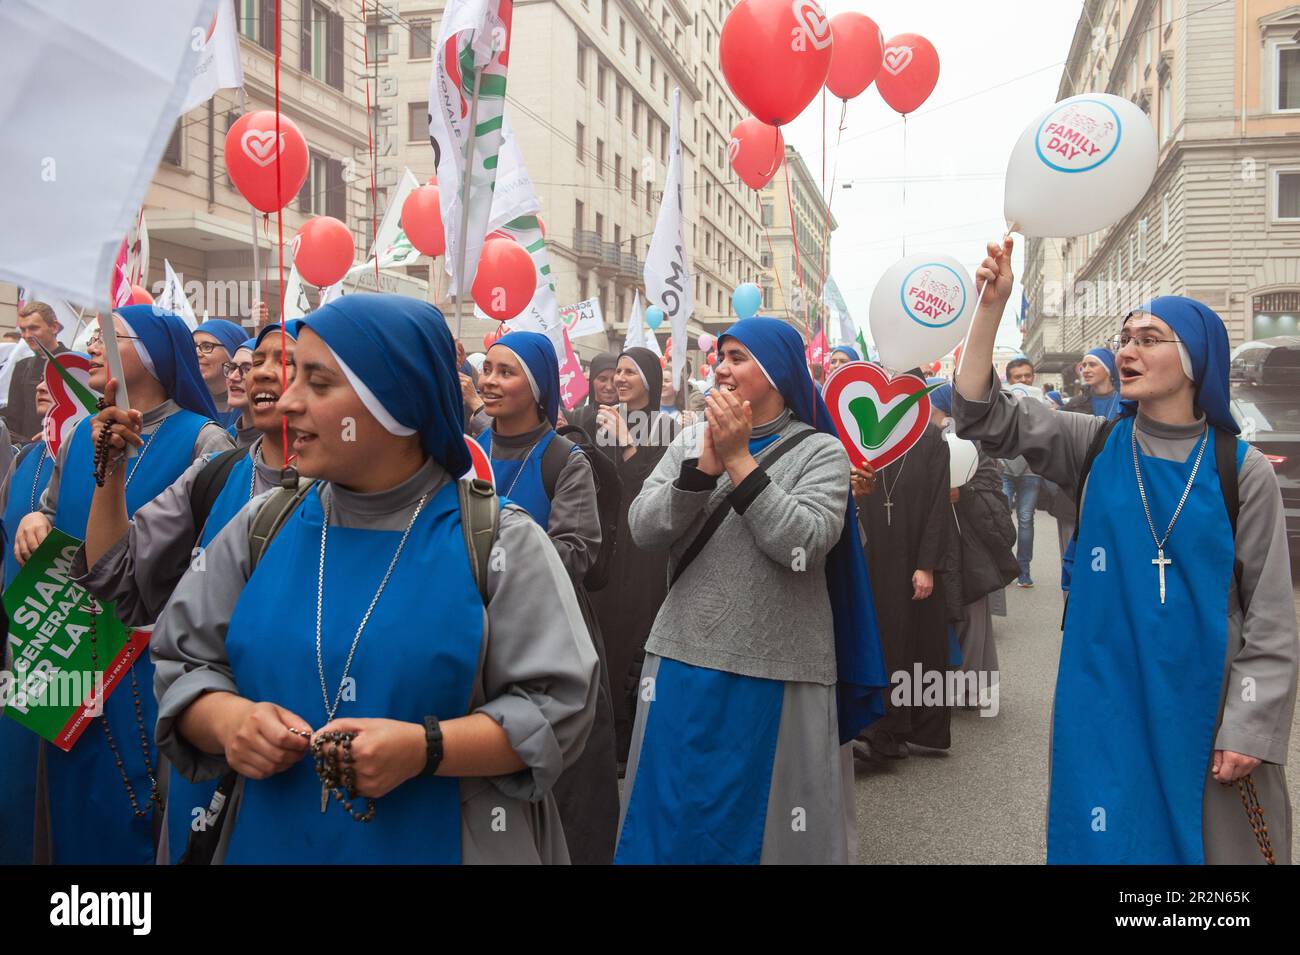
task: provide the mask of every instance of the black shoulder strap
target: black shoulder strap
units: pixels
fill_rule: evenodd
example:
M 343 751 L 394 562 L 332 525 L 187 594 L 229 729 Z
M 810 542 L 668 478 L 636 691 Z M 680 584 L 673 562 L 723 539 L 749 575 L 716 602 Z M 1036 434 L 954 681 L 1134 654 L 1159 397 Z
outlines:
M 1081 508 L 1084 488 L 1092 466 L 1096 458 L 1101 452 L 1118 419 L 1110 419 L 1096 433 L 1088 449 L 1075 490 L 1075 502 L 1076 506 L 1075 525 L 1073 539 L 1077 542 L 1081 512 Z
M 460 480 L 457 486 L 463 534 L 472 571 L 482 602 L 486 605 L 488 600 L 487 581 L 492 549 L 495 543 L 500 521 L 500 504 L 495 490 L 489 482 L 476 478 L 469 480 Z
M 1215 427 L 1214 434 L 1215 454 L 1216 464 L 1225 505 L 1235 540 L 1240 505 L 1237 460 L 1237 438 L 1229 432 Z
M 556 486 L 560 475 L 575 445 L 573 441 L 556 432 L 554 437 L 550 440 L 542 455 L 541 468 L 544 489 L 548 499 L 553 499 Z
M 670 582 L 670 588 L 704 548 L 732 509 L 729 494 L 723 501 L 710 515 L 674 569 Z M 770 469 L 782 456 L 791 451 L 809 436 L 817 432 L 812 427 L 797 433 L 776 444 L 772 449 L 759 463 L 764 470 Z
M 255 516 L 249 529 L 250 573 L 255 569 L 275 536 L 288 518 L 297 508 L 317 482 L 301 477 L 297 488 L 280 486 L 274 488 Z
M 198 475 L 192 488 L 190 498 L 194 529 L 199 532 L 203 528 L 217 498 L 224 488 L 233 468 L 248 452 L 248 448 L 239 448 L 223 452 L 208 461 Z

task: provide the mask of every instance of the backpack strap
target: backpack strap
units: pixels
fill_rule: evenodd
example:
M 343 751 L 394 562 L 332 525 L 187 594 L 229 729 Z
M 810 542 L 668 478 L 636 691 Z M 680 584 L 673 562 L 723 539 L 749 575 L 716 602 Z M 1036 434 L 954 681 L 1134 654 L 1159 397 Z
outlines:
M 219 453 L 208 460 L 196 478 L 191 490 L 190 499 L 193 524 L 196 531 L 201 531 L 205 524 L 217 499 L 223 490 L 234 467 L 248 452 L 248 448 L 238 448 Z
M 1237 437 L 1226 430 L 1214 428 L 1214 448 L 1216 465 L 1220 486 L 1233 535 L 1234 547 L 1234 578 L 1237 582 L 1239 595 L 1243 563 L 1235 553 L 1235 539 L 1240 508 L 1240 494 L 1237 461 Z
M 544 489 L 548 499 L 553 499 L 559 477 L 570 456 L 577 446 L 573 441 L 557 432 L 544 450 L 541 461 L 541 471 Z
M 729 493 L 721 504 L 715 508 L 673 570 L 669 584 L 670 588 L 701 552 L 732 510 L 732 506 Z M 758 464 L 766 471 L 786 454 L 791 451 L 811 435 L 819 432 L 810 427 L 776 443 Z
M 249 531 L 250 563 L 250 573 L 255 569 L 278 531 L 316 485 L 316 481 L 300 478 L 297 488 L 279 486 L 274 488 L 255 516 Z
M 457 482 L 462 527 L 471 568 L 481 599 L 487 604 L 487 580 L 492 551 L 499 528 L 500 516 L 499 500 L 494 488 L 489 482 L 476 478 Z
M 1098 430 L 1089 446 L 1080 474 L 1075 491 L 1076 514 L 1075 527 L 1072 539 L 1077 542 L 1081 513 L 1081 509 L 1084 490 L 1091 468 L 1096 458 L 1101 452 L 1118 419 L 1110 419 Z

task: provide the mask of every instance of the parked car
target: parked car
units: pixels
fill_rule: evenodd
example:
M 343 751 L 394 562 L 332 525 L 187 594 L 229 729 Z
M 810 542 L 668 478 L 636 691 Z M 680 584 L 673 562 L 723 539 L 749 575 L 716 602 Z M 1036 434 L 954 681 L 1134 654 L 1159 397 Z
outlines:
M 1261 451 L 1273 465 L 1280 484 L 1294 569 L 1300 549 L 1300 336 L 1281 336 L 1245 342 L 1233 350 L 1230 366 L 1231 410 L 1242 429 L 1242 437 Z

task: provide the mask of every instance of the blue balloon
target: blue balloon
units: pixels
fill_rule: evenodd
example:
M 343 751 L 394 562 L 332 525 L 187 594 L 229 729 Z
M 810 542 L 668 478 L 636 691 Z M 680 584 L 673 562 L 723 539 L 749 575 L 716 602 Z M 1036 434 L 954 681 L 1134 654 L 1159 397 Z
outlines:
M 653 330 L 657 330 L 663 322 L 665 315 L 664 311 L 658 306 L 652 305 L 645 310 L 644 316 L 645 321 L 649 328 Z
M 732 302 L 733 308 L 738 316 L 742 319 L 754 317 L 762 303 L 762 294 L 758 286 L 753 283 L 742 283 L 733 290 Z

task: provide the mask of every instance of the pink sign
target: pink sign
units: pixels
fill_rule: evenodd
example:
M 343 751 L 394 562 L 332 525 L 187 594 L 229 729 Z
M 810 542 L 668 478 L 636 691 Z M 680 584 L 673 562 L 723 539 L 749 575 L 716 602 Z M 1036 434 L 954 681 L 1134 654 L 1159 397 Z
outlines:
M 561 400 L 566 410 L 572 410 L 587 396 L 589 385 L 578 358 L 571 344 L 567 328 L 564 328 L 563 333 L 565 357 L 559 368 L 561 388 Z

